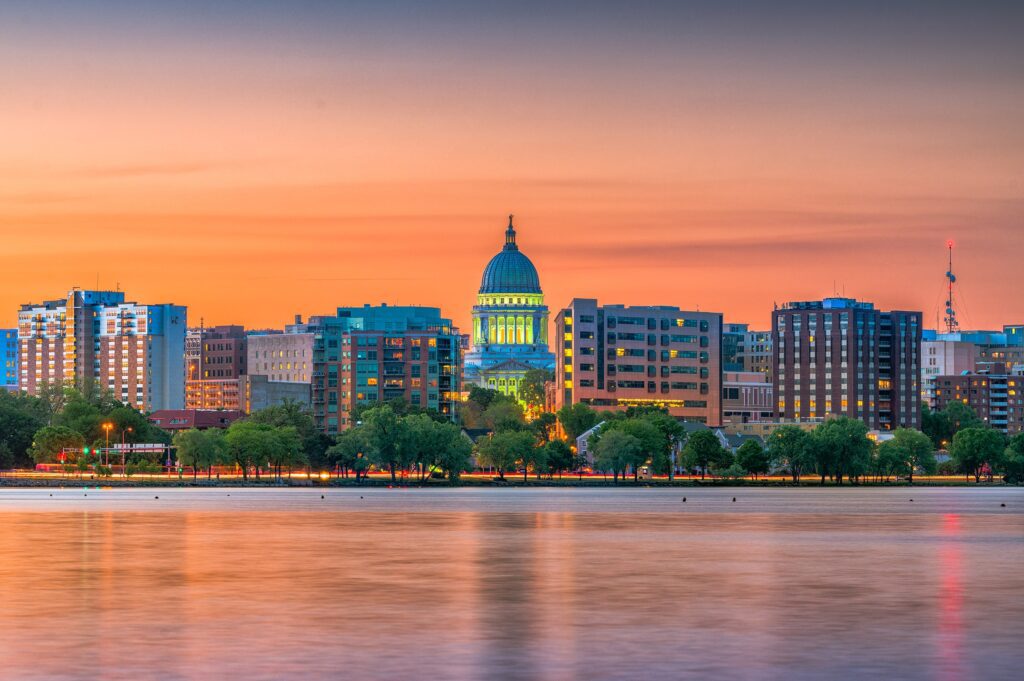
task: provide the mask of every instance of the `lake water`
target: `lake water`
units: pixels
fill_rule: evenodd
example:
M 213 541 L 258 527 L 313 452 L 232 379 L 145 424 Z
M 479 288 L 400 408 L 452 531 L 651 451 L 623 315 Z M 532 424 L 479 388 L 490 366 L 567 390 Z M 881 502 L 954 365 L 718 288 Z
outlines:
M 1007 679 L 1021 678 L 1024 665 L 1024 490 L 1011 488 L 618 490 L 447 490 L 95 490 L 0 490 L 0 679 L 499 679 Z

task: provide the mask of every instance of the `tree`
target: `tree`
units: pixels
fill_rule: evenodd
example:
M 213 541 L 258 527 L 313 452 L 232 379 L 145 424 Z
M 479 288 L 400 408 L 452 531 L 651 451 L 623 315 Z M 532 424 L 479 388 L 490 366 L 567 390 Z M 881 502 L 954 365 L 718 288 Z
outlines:
M 921 430 L 931 439 L 933 446 L 937 449 L 944 449 L 952 439 L 953 433 L 952 427 L 946 415 L 941 411 L 932 411 L 927 403 L 922 405 L 921 422 L 922 426 Z
M 267 424 L 257 423 L 247 420 L 239 420 L 231 424 L 225 435 L 225 442 L 230 459 L 242 469 L 243 479 L 248 479 L 248 473 L 250 469 L 254 469 L 258 480 L 261 466 L 267 464 L 277 453 L 282 443 L 275 428 Z
M 85 446 L 85 439 L 77 432 L 64 426 L 45 426 L 36 433 L 31 448 L 31 455 L 36 463 L 51 463 L 57 461 L 64 449 L 76 452 L 67 458 L 72 461 L 78 460 L 78 452 L 82 451 Z
M 648 460 L 658 459 L 661 471 L 668 467 L 668 452 L 671 444 L 666 434 L 645 417 L 638 418 L 618 418 L 607 421 L 597 436 L 598 442 L 610 432 L 619 431 L 626 433 L 636 438 L 640 445 L 641 458 L 633 465 L 634 479 L 638 478 L 638 467 Z
M 757 440 L 753 439 L 748 439 L 741 444 L 736 453 L 735 457 L 737 465 L 747 473 L 753 475 L 755 479 L 759 475 L 764 475 L 768 473 L 770 469 L 770 460 L 767 452 Z
M 509 399 L 497 391 L 477 386 L 471 386 L 467 400 L 461 406 L 459 410 L 459 416 L 463 426 L 467 428 L 487 428 L 482 416 L 491 403 L 497 399 Z
M 500 432 L 516 430 L 522 430 L 525 426 L 525 419 L 522 407 L 519 403 L 508 399 L 497 399 L 492 401 L 483 414 L 483 421 L 492 432 Z
M 495 468 L 498 472 L 499 479 L 504 480 L 504 474 L 515 466 L 517 462 L 530 460 L 530 451 L 534 446 L 534 439 L 530 433 L 521 431 L 505 431 L 496 433 L 490 437 L 482 440 L 477 444 L 478 460 L 481 465 Z
M 601 470 L 613 472 L 613 479 L 617 484 L 620 474 L 624 477 L 628 466 L 636 466 L 643 462 L 643 445 L 638 438 L 622 430 L 613 429 L 607 432 L 602 432 L 593 449 L 595 466 Z
M 575 443 L 578 437 L 599 423 L 601 419 L 599 414 L 589 406 L 581 403 L 565 405 L 557 412 L 557 417 L 570 443 Z
M 0 389 L 0 448 L 5 452 L 0 468 L 27 467 L 33 465 L 30 451 L 35 433 L 47 423 L 43 402 L 24 393 L 16 394 Z
M 893 440 L 889 440 L 880 444 L 876 449 L 873 459 L 873 471 L 877 480 L 883 478 L 887 483 L 892 475 L 906 475 L 908 471 L 905 459 L 897 443 Z
M 948 403 L 942 413 L 948 422 L 950 426 L 952 437 L 961 430 L 969 428 L 985 427 L 984 423 L 970 406 L 958 400 L 955 400 Z
M 574 459 L 572 450 L 568 444 L 561 440 L 552 440 L 545 445 L 548 469 L 551 474 L 558 473 L 560 478 L 563 472 L 572 468 L 574 464 Z
M 662 438 L 659 446 L 649 452 L 652 467 L 657 474 L 668 474 L 670 481 L 674 478 L 674 462 L 672 458 L 673 453 L 679 445 L 685 438 L 685 431 L 677 419 L 668 414 L 664 409 L 649 407 L 645 409 L 631 407 L 626 411 L 627 418 L 638 419 L 655 427 L 661 434 Z
M 525 374 L 522 380 L 518 397 L 526 404 L 529 411 L 534 412 L 543 408 L 546 400 L 546 391 L 545 384 L 554 379 L 553 372 L 542 369 L 530 369 Z
M 1002 470 L 1004 474 L 1004 479 L 1011 484 L 1021 484 L 1024 480 L 1024 433 L 1017 433 L 1010 441 L 1004 452 L 1002 460 Z
M 402 440 L 406 433 L 398 418 L 389 406 L 385 405 L 369 409 L 363 415 L 363 424 L 356 427 L 363 429 L 366 435 L 368 447 L 368 454 L 371 462 L 379 467 L 390 471 L 392 482 L 397 482 L 396 471 L 408 461 L 403 454 L 408 455 L 408 448 L 404 452 L 401 446 Z
M 999 465 L 1005 446 L 1005 437 L 998 431 L 983 427 L 969 427 L 959 431 L 954 435 L 950 451 L 951 458 L 955 463 L 959 471 L 966 474 L 973 474 L 976 482 L 979 482 L 984 468 L 988 467 L 990 472 Z
M 555 428 L 557 424 L 557 418 L 555 414 L 549 412 L 545 412 L 537 415 L 529 424 L 530 428 L 534 431 L 539 441 L 545 443 L 551 442 L 555 434 Z
M 892 452 L 897 458 L 897 470 L 907 475 L 909 483 L 913 484 L 913 476 L 916 469 L 920 469 L 926 474 L 933 475 L 937 469 L 937 464 L 934 454 L 933 444 L 930 438 L 922 432 L 914 429 L 899 428 L 894 431 L 893 438 L 882 445 L 889 445 Z
M 225 436 L 224 431 L 217 429 L 199 430 L 193 428 L 176 433 L 173 438 L 173 444 L 176 449 L 178 461 L 184 466 L 190 466 L 193 471 L 193 479 L 196 480 L 198 469 L 207 469 L 208 479 L 212 476 L 212 466 L 225 460 L 226 452 Z
M 458 427 L 450 423 L 444 423 L 437 426 L 439 442 L 436 457 L 436 466 L 440 468 L 452 483 L 457 482 L 462 472 L 469 468 L 472 449 L 472 445 L 470 441 L 461 431 Z
M 803 473 L 813 467 L 815 462 L 813 447 L 810 433 L 794 425 L 785 425 L 776 429 L 769 435 L 767 443 L 770 460 L 777 466 L 786 470 L 792 478 L 793 483 L 798 483 Z
M 820 473 L 823 482 L 826 475 L 833 476 L 837 484 L 842 484 L 843 477 L 847 477 L 853 482 L 870 470 L 873 443 L 867 436 L 868 428 L 862 421 L 848 417 L 838 417 L 824 422 L 816 427 L 812 433 Z
M 290 472 L 293 467 L 304 465 L 308 460 L 302 448 L 302 441 L 295 426 L 273 427 L 273 441 L 270 447 L 267 460 L 274 470 L 276 479 L 280 480 L 282 476 L 282 469 L 287 468 Z
M 357 483 L 368 464 L 368 460 L 365 454 L 369 448 L 365 433 L 359 426 L 342 432 L 336 438 L 336 443 L 327 449 L 325 454 L 328 460 L 340 469 L 347 476 L 349 470 L 355 471 Z
M 707 471 L 712 468 L 728 468 L 732 462 L 732 456 L 730 452 L 721 446 L 719 439 L 712 430 L 701 430 L 690 435 L 683 451 L 683 461 L 686 468 L 691 471 L 696 468 L 700 469 L 702 481 L 704 479 Z
M 325 452 L 332 443 L 330 438 L 321 432 L 316 426 L 312 416 L 304 404 L 291 400 L 286 400 L 281 403 L 255 412 L 248 418 L 251 422 L 267 424 L 278 428 L 293 427 L 299 439 L 299 449 L 310 466 L 320 469 L 330 464 Z M 303 458 L 299 456 L 293 465 Z

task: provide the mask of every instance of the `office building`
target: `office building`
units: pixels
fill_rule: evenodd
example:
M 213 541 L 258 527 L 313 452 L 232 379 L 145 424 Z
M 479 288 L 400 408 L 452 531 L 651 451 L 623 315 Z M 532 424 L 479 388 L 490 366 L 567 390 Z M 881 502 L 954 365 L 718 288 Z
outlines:
M 236 325 L 191 328 L 186 337 L 186 409 L 211 410 L 221 409 L 236 410 L 241 408 L 239 378 L 246 374 L 247 358 L 247 337 L 244 327 Z
M 86 291 L 74 289 L 63 299 L 23 305 L 19 312 L 18 338 L 20 359 L 19 380 L 20 387 L 35 396 L 47 384 L 77 385 L 81 387 L 92 381 L 99 388 L 109 390 L 115 399 L 141 410 L 176 409 L 184 407 L 186 307 L 169 304 L 150 305 L 126 302 L 124 293 L 117 291 Z
M 922 403 L 935 408 L 935 381 L 938 377 L 972 373 L 976 370 L 977 360 L 979 350 L 973 343 L 960 341 L 942 340 L 922 340 L 921 380 L 922 396 Z
M 555 316 L 556 335 L 560 343 L 560 360 L 556 366 L 556 406 L 583 403 L 600 410 L 619 410 L 634 406 L 660 406 L 678 418 L 719 426 L 722 419 L 722 381 L 721 354 L 722 314 L 684 311 L 677 307 L 601 305 L 594 299 L 575 299 Z
M 843 415 L 863 420 L 871 429 L 890 430 L 899 427 L 920 427 L 920 409 L 921 313 L 904 311 L 881 312 L 873 304 L 846 298 L 827 298 L 821 301 L 793 302 L 773 311 L 773 389 L 778 417 L 789 419 L 822 418 L 831 415 Z

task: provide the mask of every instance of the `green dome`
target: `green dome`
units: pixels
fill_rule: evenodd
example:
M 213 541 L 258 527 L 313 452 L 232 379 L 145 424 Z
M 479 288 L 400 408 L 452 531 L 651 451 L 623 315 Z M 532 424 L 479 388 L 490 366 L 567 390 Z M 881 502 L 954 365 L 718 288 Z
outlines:
M 484 271 L 479 294 L 519 293 L 530 294 L 542 294 L 537 270 L 529 258 L 519 251 L 515 241 L 516 234 L 512 224 L 512 217 L 510 214 L 504 248 L 490 260 Z

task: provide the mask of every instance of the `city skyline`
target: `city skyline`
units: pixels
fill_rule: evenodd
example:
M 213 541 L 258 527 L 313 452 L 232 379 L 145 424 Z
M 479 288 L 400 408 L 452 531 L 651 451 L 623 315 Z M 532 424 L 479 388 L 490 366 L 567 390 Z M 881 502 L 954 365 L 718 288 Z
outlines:
M 294 16 L 273 3 L 160 5 L 105 1 L 56 11 L 46 3 L 10 2 L 0 9 L 0 23 L 8 28 L 0 59 L 19 65 L 0 75 L 7 104 L 0 140 L 1 325 L 13 326 L 19 303 L 64 294 L 71 286 L 127 289 L 140 299 L 186 304 L 195 323 L 277 327 L 291 318 L 364 302 L 439 306 L 466 333 L 482 260 L 491 254 L 509 213 L 516 213 L 522 247 L 541 271 L 552 311 L 579 296 L 725 312 L 725 319 L 766 328 L 773 304 L 842 293 L 892 309 L 922 310 L 927 328 L 941 315 L 947 238 L 955 240 L 963 328 L 995 328 L 1024 319 L 1024 298 L 1002 294 L 1020 242 L 1024 145 L 1018 123 L 1024 113 L 1024 57 L 1014 36 L 1023 10 L 1002 2 L 959 7 L 911 3 L 897 7 L 785 3 L 770 10 L 715 3 L 645 3 L 643 13 L 624 12 L 611 3 L 500 7 L 451 2 L 418 9 L 413 3 L 308 3 Z

